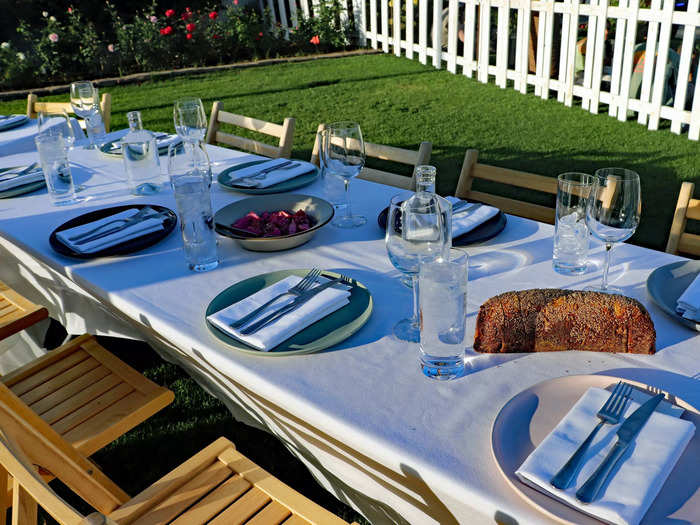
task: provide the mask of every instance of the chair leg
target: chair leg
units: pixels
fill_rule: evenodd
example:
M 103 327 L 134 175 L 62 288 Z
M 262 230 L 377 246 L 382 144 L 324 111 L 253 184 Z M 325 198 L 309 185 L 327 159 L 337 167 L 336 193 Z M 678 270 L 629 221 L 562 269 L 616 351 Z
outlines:
M 13 480 L 13 497 L 12 520 L 12 525 L 32 525 L 37 524 L 38 518 L 38 510 L 36 502 L 16 480 Z

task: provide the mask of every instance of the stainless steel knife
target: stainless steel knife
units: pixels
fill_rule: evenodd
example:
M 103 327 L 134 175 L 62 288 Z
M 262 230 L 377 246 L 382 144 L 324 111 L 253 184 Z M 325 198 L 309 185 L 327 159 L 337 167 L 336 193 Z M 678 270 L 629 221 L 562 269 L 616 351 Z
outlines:
M 627 448 L 643 427 L 657 406 L 665 398 L 664 394 L 658 394 L 647 401 L 625 420 L 617 431 L 618 440 L 602 462 L 594 472 L 576 493 L 577 499 L 584 503 L 590 503 L 595 499 L 616 464 L 624 454 Z

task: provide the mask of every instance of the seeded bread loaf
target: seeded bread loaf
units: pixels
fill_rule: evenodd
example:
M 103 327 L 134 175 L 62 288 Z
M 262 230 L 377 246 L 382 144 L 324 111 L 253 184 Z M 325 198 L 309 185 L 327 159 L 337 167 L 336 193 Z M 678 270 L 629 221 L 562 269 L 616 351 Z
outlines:
M 501 294 L 491 298 L 482 305 L 477 318 L 474 348 L 477 352 L 496 353 L 536 352 L 569 350 L 655 354 L 655 331 L 652 320 L 643 305 L 633 299 L 621 295 L 556 289 L 534 289 Z

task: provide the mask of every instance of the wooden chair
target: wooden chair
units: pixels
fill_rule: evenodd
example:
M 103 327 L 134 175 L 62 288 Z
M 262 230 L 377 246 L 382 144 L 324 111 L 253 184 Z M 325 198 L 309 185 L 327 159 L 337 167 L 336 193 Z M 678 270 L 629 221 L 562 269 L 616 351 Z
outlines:
M 212 108 L 206 139 L 207 144 L 223 143 L 244 150 L 272 158 L 289 158 L 292 152 L 295 124 L 295 118 L 285 118 L 282 125 L 277 124 L 223 111 L 223 104 L 219 101 L 214 101 Z M 221 122 L 227 124 L 279 138 L 278 146 L 274 146 L 255 140 L 223 132 L 219 130 Z
M 4 339 L 48 317 L 48 313 L 46 309 L 31 302 L 0 281 L 0 340 Z
M 679 252 L 696 256 L 700 255 L 700 235 L 692 234 L 685 231 L 688 218 L 689 219 L 700 221 L 700 199 L 696 199 L 692 198 L 695 185 L 690 182 L 683 182 L 677 203 L 666 249 L 666 252 L 675 254 Z
M 233 523 L 280 524 L 341 524 L 346 523 L 276 479 L 237 451 L 229 440 L 220 438 L 131 499 L 96 466 L 69 445 L 40 418 L 30 411 L 4 386 L 0 385 L 0 429 L 4 437 L 0 442 L 0 465 L 12 476 L 13 494 L 12 516 L 13 524 L 35 524 L 38 503 L 62 525 L 79 525 L 84 517 L 59 498 L 34 472 L 34 467 L 53 474 L 100 513 L 116 524 L 200 524 L 227 525 Z M 0 506 L 0 520 L 5 519 L 6 508 Z M 0 471 L 0 483 L 9 479 Z
M 384 145 L 365 142 L 365 153 L 367 157 L 413 166 L 429 164 L 432 150 L 432 142 L 422 142 L 416 151 Z M 365 167 L 357 178 L 405 189 L 415 190 L 416 185 L 415 176 L 409 177 L 386 171 Z M 319 167 L 319 135 L 326 125 L 321 123 L 317 130 L 316 139 L 314 144 L 310 161 Z
M 26 113 L 29 118 L 37 118 L 38 112 L 59 112 L 64 111 L 69 114 L 74 113 L 73 109 L 70 102 L 39 102 L 37 95 L 30 93 L 27 99 L 27 111 Z M 111 95 L 108 93 L 102 93 L 100 106 L 106 133 L 110 131 L 111 115 Z
M 555 209 L 544 206 L 473 190 L 472 186 L 474 179 L 481 179 L 556 195 L 557 191 L 557 179 L 540 175 L 477 163 L 478 151 L 471 149 L 466 152 L 455 194 L 457 198 L 474 200 L 495 206 L 507 213 L 532 219 L 538 221 L 553 224 L 555 219 Z

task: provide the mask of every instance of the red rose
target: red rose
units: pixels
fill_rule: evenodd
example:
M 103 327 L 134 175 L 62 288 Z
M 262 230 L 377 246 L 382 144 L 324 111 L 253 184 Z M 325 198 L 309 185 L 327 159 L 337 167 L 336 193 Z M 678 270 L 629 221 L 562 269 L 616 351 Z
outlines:
M 165 15 L 168 19 L 169 18 L 175 15 L 175 11 L 173 9 L 169 9 L 165 11 Z
M 190 13 L 191 11 L 190 7 L 186 7 L 185 10 L 186 12 Z
M 188 23 L 186 26 L 186 30 L 191 33 L 192 32 L 195 30 L 196 26 L 194 23 Z
M 235 0 L 233 1 L 234 5 L 238 5 L 239 1 L 240 0 Z
M 163 35 L 168 35 L 172 33 L 173 32 L 173 28 L 170 26 L 166 26 L 166 27 L 160 30 L 160 34 Z
M 186 13 L 183 13 L 181 16 L 181 20 L 185 21 L 189 19 L 190 18 L 190 14 Z
M 213 34 L 212 37 L 212 39 L 217 39 L 220 37 L 216 34 Z
M 215 11 L 211 11 L 208 16 L 212 20 L 216 19 L 218 17 L 218 13 Z
M 320 43 L 320 39 L 318 35 L 314 35 L 310 40 L 310 44 L 311 43 L 315 45 L 321 44 Z
M 263 33 L 261 32 L 259 32 L 258 36 L 261 37 L 263 36 Z
M 193 36 L 191 33 L 187 33 L 186 36 L 187 40 L 191 40 Z

